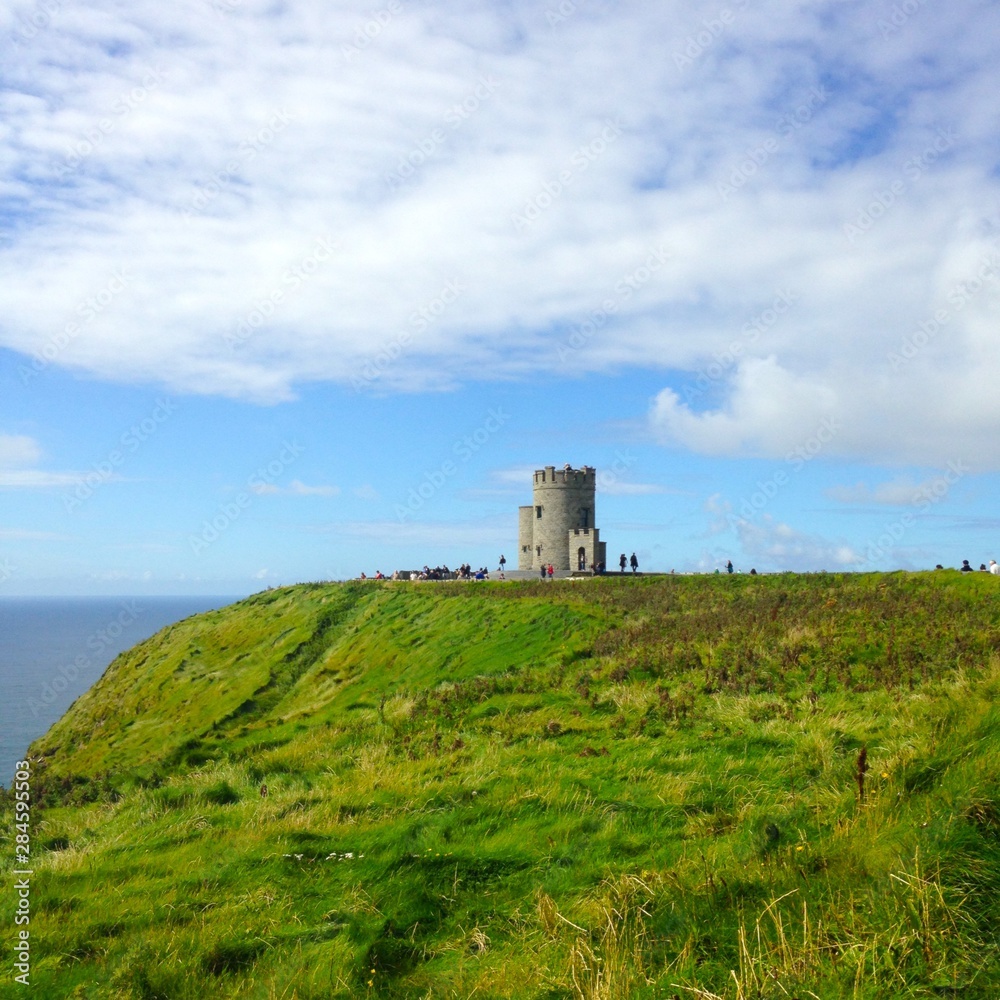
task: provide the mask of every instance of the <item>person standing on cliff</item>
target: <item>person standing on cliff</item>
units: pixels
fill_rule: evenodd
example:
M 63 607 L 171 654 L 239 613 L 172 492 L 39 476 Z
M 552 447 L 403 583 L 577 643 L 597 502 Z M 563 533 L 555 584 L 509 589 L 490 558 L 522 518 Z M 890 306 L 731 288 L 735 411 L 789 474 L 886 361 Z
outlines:
M 499 562 L 499 569 L 501 573 L 503 572 L 505 567 L 506 561 L 505 557 L 502 553 Z
M 619 564 L 620 566 L 620 573 L 624 574 L 627 563 L 627 557 L 623 552 L 620 556 Z
M 633 574 L 637 572 L 638 564 L 638 560 L 636 554 L 633 552 L 631 556 L 630 563 Z

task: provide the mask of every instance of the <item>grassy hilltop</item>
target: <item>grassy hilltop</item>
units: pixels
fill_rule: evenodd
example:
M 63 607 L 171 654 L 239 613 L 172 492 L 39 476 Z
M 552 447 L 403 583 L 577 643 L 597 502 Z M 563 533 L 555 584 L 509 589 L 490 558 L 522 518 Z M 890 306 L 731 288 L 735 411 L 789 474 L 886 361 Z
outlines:
M 942 574 L 604 579 L 576 583 L 306 585 L 269 592 L 179 623 L 117 658 L 97 684 L 36 745 L 31 991 L 3 977 L 0 995 L 148 1000 L 342 998 L 785 998 L 1000 997 L 1000 585 L 991 575 Z

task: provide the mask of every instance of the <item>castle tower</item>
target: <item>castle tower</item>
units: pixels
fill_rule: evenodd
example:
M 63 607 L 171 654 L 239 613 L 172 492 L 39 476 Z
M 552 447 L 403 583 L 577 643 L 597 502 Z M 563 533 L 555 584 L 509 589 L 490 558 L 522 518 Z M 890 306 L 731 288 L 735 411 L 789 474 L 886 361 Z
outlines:
M 534 473 L 532 507 L 519 507 L 519 569 L 534 570 L 550 563 L 558 570 L 587 570 L 590 566 L 606 562 L 605 544 L 599 541 L 599 532 L 595 525 L 596 507 L 596 470 L 588 465 L 576 470 L 568 465 L 561 469 L 549 466 Z
M 536 569 L 533 558 L 533 520 L 535 516 L 535 506 L 520 506 L 519 511 L 519 535 L 518 570 L 526 570 Z

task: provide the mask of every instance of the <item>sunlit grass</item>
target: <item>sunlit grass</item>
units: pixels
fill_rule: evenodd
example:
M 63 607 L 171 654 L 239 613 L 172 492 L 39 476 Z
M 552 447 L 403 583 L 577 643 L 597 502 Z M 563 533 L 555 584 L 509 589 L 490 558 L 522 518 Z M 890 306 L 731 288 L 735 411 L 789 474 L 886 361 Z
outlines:
M 608 579 L 567 586 L 315 585 L 268 592 L 208 617 L 183 622 L 122 656 L 93 690 L 37 745 L 34 908 L 34 987 L 40 996 L 105 998 L 556 997 L 801 997 L 996 996 L 1000 991 L 996 936 L 1000 859 L 1000 600 L 992 578 L 941 575 Z

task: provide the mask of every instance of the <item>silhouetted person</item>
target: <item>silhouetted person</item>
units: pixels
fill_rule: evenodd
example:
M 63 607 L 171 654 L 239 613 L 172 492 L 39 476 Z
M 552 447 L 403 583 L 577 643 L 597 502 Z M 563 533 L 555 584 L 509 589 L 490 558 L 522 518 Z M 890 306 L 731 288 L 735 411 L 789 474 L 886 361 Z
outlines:
M 757 575 L 757 572 L 755 568 L 751 568 L 750 573 L 750 575 Z
M 504 569 L 506 562 L 505 556 L 502 554 L 499 561 L 499 567 L 502 573 Z
M 633 573 L 637 573 L 638 563 L 637 555 L 633 552 L 631 556 L 630 561 L 631 568 Z
M 973 572 L 973 570 L 969 563 L 968 559 L 963 560 L 963 564 L 959 572 Z
M 734 568 L 733 564 L 731 560 L 729 560 L 726 565 L 727 571 L 730 575 L 734 572 Z
M 624 574 L 626 568 L 627 562 L 627 557 L 623 552 L 620 556 L 619 564 L 620 566 L 620 573 Z

